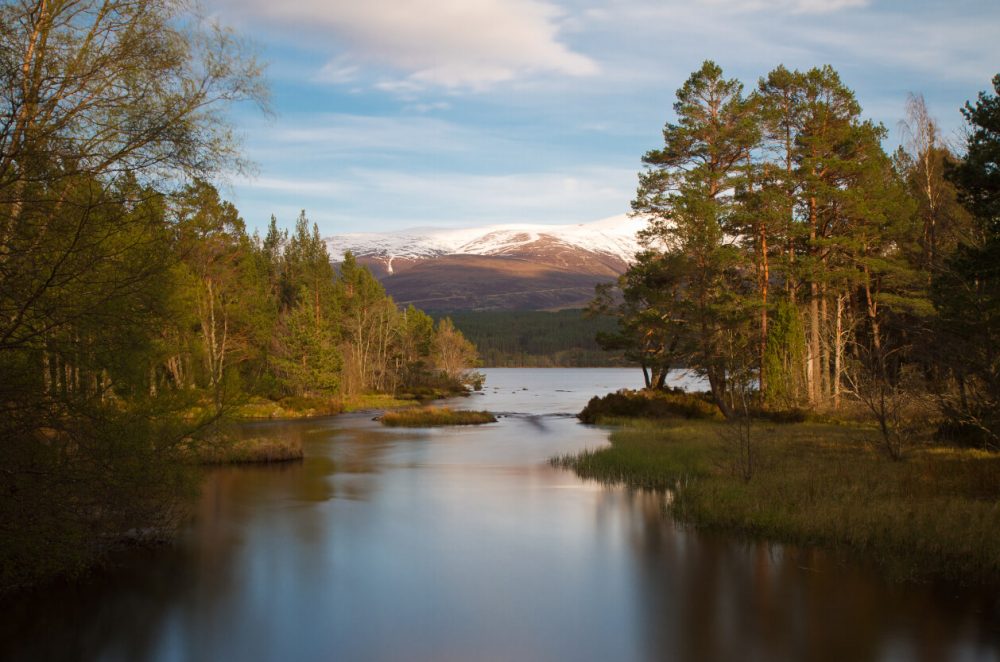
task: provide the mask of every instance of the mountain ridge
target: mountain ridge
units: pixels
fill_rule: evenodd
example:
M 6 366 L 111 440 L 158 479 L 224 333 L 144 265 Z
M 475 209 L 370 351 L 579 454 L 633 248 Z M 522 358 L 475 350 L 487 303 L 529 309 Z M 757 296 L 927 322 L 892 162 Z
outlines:
M 325 239 L 333 260 L 340 263 L 348 251 L 371 270 L 397 302 L 437 311 L 478 310 L 551 310 L 584 306 L 593 296 L 595 284 L 613 280 L 624 271 L 640 249 L 635 233 L 645 224 L 643 220 L 621 215 L 593 222 L 569 225 L 509 224 L 454 229 L 438 228 L 414 228 L 388 233 L 353 233 L 330 236 Z

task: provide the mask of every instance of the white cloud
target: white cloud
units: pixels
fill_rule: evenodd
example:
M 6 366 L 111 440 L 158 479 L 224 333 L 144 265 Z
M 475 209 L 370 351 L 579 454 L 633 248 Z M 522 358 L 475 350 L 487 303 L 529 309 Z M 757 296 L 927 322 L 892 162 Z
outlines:
M 259 122 L 251 127 L 250 156 L 261 163 L 292 162 L 305 158 L 320 159 L 373 159 L 385 156 L 404 156 L 467 152 L 484 149 L 489 146 L 495 149 L 507 142 L 501 137 L 493 137 L 490 133 L 431 117 L 417 115 L 399 116 L 371 116 L 331 113 L 283 118 L 285 122 L 278 128 Z M 446 102 L 427 105 L 423 110 L 444 109 Z
M 343 84 L 352 83 L 358 80 L 362 68 L 348 56 L 340 56 L 329 61 L 318 71 L 314 78 L 318 82 L 337 84 Z
M 303 194 L 327 196 L 341 195 L 350 191 L 350 187 L 341 182 L 321 180 L 310 180 L 288 179 L 268 177 L 250 177 L 238 179 L 234 184 L 247 188 L 293 194 Z
M 487 223 L 577 223 L 626 212 L 635 186 L 635 170 L 607 168 L 584 168 L 563 172 L 522 172 L 500 175 L 447 172 L 415 172 L 357 168 L 342 171 L 336 183 L 318 179 L 288 180 L 271 179 L 243 180 L 235 185 L 235 202 L 247 218 L 262 223 L 274 212 L 285 222 L 304 208 L 324 233 L 398 229 L 420 225 L 453 226 Z
M 737 11 L 761 11 L 774 10 L 795 13 L 828 13 L 853 8 L 862 8 L 869 5 L 870 0 L 700 0 L 705 4 Z
M 596 73 L 598 69 L 593 60 L 570 49 L 558 39 L 559 23 L 564 13 L 554 5 L 542 0 L 378 0 L 355 1 L 299 0 L 292 2 L 275 2 L 271 0 L 221 0 L 229 3 L 234 10 L 296 29 L 325 33 L 347 44 L 353 57 L 401 70 L 410 84 L 419 87 L 432 86 L 481 88 L 530 73 L 551 73 L 580 76 Z M 339 82 L 346 73 L 342 62 L 335 60 L 326 66 L 320 76 Z

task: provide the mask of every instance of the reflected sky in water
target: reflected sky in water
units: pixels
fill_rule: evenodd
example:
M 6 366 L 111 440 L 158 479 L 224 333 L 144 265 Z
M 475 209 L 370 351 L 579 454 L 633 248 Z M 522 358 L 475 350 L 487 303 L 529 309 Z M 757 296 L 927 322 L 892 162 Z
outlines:
M 488 370 L 485 391 L 452 404 L 503 413 L 498 423 L 478 428 L 383 429 L 368 412 L 300 422 L 264 422 L 247 425 L 246 434 L 299 435 L 307 451 L 304 463 L 278 467 L 222 468 L 208 474 L 193 523 L 176 546 L 133 553 L 118 566 L 79 585 L 42 592 L 6 605 L 0 631 L 0 657 L 6 659 L 207 660 L 997 660 L 1000 647 L 1000 605 L 991 593 L 938 585 L 904 586 L 885 583 L 874 570 L 822 554 L 691 531 L 669 520 L 662 495 L 603 487 L 546 464 L 549 457 L 607 444 L 607 430 L 579 424 L 572 416 L 592 395 L 638 384 L 642 374 L 632 370 Z

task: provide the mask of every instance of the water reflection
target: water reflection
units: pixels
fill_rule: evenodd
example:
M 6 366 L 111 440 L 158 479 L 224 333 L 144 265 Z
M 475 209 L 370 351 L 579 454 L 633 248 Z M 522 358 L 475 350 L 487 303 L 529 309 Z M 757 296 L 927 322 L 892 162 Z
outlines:
M 747 543 L 685 530 L 664 517 L 664 496 L 598 486 L 547 465 L 548 457 L 606 443 L 606 432 L 567 418 L 593 394 L 626 386 L 632 371 L 489 371 L 488 393 L 459 404 L 508 412 L 498 423 L 476 429 L 404 430 L 383 428 L 363 414 L 304 422 L 254 424 L 246 434 L 299 435 L 307 448 L 305 462 L 281 468 L 227 468 L 209 474 L 192 528 L 173 548 L 136 552 L 118 568 L 83 584 L 39 594 L 5 607 L 0 624 L 0 658 L 136 660 L 510 660 L 768 660 L 997 659 L 1000 620 L 994 596 L 939 586 L 900 587 L 884 583 L 874 571 L 806 550 Z

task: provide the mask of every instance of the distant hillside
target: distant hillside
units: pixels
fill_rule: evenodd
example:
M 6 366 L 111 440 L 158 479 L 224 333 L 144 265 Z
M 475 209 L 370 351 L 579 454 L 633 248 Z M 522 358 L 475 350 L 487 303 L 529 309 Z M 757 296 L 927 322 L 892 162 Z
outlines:
M 554 312 L 534 311 L 508 311 L 454 312 L 449 314 L 455 324 L 477 347 L 485 367 L 599 367 L 628 365 L 617 354 L 601 351 L 594 339 L 598 331 L 613 331 L 617 323 L 611 318 L 585 318 L 581 309 Z
M 413 304 L 427 310 L 450 312 L 468 310 L 552 310 L 583 307 L 591 300 L 596 284 L 613 280 L 624 271 L 639 248 L 635 235 L 644 222 L 623 215 L 594 223 L 571 225 L 508 225 L 461 229 L 417 229 L 391 233 L 357 233 L 330 237 L 326 240 L 335 261 L 341 261 L 348 250 L 381 280 L 388 293 L 400 304 Z
M 614 280 L 616 274 L 600 275 L 547 266 L 541 262 L 511 257 L 464 255 L 449 255 L 409 265 L 390 276 L 384 275 L 380 278 L 388 293 L 401 305 L 413 304 L 420 308 L 431 311 L 506 310 L 541 310 L 583 306 L 593 298 L 596 283 Z M 361 263 L 370 264 L 365 258 Z

